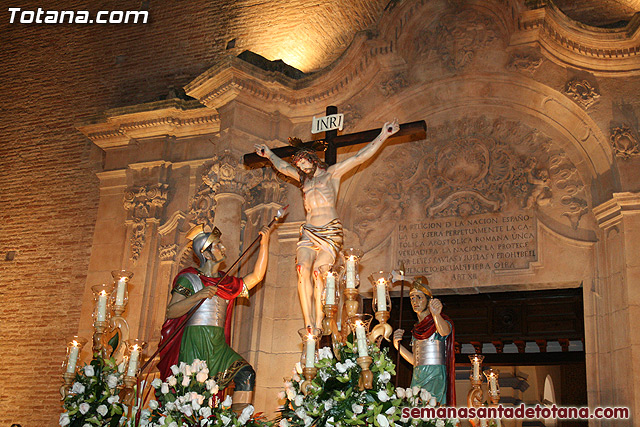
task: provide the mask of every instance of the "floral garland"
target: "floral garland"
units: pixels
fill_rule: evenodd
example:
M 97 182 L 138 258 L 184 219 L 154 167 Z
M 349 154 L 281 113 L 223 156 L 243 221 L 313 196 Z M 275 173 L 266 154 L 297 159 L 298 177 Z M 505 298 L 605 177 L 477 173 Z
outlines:
M 428 391 L 417 388 L 395 389 L 390 382 L 391 376 L 395 374 L 395 365 L 388 356 L 386 349 L 380 350 L 376 345 L 369 345 L 368 351 L 373 360 L 370 368 L 374 377 L 372 390 L 359 391 L 358 382 L 361 370 L 356 361 L 358 354 L 351 342 L 336 348 L 340 361 L 335 359 L 329 346 L 318 351 L 317 374 L 312 381 L 306 397 L 300 391 L 303 380 L 300 376 L 301 370 L 298 364 L 291 381 L 285 381 L 285 391 L 278 396 L 286 401 L 280 412 L 279 427 L 333 426 L 337 427 L 357 425 L 386 427 L 395 426 L 453 427 L 458 425 L 460 421 L 453 419 L 439 419 L 425 420 L 402 418 L 402 407 L 428 406 L 435 407 L 435 399 Z
M 60 415 L 59 422 L 60 426 L 79 427 L 108 426 L 115 427 L 125 423 L 127 407 L 119 402 L 118 389 L 122 384 L 124 365 L 118 366 L 114 358 L 105 359 L 97 352 L 92 361 L 81 370 L 76 373 L 75 381 L 72 386 L 70 392 L 63 400 L 63 407 L 65 411 Z
M 166 383 L 159 379 L 153 380 L 151 384 L 155 389 L 157 400 L 149 401 L 149 410 L 145 409 L 141 413 L 141 426 L 156 427 L 173 427 L 192 426 L 196 427 L 213 426 L 246 426 L 251 427 L 268 426 L 272 423 L 265 422 L 260 415 L 254 415 L 254 407 L 250 405 L 243 409 L 240 415 L 231 410 L 232 399 L 230 395 L 221 401 L 219 388 L 214 379 L 210 377 L 206 362 L 196 359 L 190 366 L 182 362 L 177 366 L 171 366 L 172 375 L 168 377 Z

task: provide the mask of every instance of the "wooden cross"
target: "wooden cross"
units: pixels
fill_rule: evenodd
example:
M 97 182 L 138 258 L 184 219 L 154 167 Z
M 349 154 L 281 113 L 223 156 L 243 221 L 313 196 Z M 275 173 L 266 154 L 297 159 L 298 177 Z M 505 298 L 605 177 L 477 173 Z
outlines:
M 326 131 L 323 139 L 305 142 L 296 147 L 292 146 L 288 146 L 273 148 L 272 152 L 281 158 L 286 158 L 291 156 L 301 149 L 310 149 L 318 151 L 324 151 L 324 161 L 329 165 L 335 164 L 337 160 L 337 151 L 339 148 L 351 146 L 372 141 L 380 134 L 381 128 L 342 135 L 337 135 L 337 130 Z M 424 120 L 401 124 L 398 132 L 390 137 L 385 144 L 389 142 L 407 142 L 420 140 L 426 138 L 426 124 Z M 263 158 L 256 153 L 249 153 L 244 155 L 243 160 L 245 165 L 255 167 L 263 167 L 270 163 L 268 159 Z M 325 109 L 327 115 L 337 114 L 337 107 L 333 106 L 329 106 Z

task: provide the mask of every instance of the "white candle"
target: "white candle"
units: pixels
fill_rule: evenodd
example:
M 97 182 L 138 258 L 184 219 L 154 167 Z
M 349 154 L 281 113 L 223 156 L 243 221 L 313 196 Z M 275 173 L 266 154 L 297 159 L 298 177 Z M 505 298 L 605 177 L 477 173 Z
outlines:
M 495 374 L 489 377 L 489 385 L 491 393 L 496 393 L 497 391 L 497 379 Z
M 363 357 L 368 356 L 367 342 L 367 338 L 365 332 L 362 322 L 358 321 L 356 323 L 356 336 L 357 340 L 358 352 L 359 357 Z
M 79 344 L 74 339 L 72 347 L 70 349 L 69 354 L 66 371 L 68 373 L 74 373 L 76 368 L 80 347 L 79 349 Z
M 313 339 L 313 335 L 309 334 L 307 337 L 306 344 L 306 355 L 305 366 L 306 368 L 310 368 L 314 367 L 315 361 L 315 340 Z
M 120 306 L 124 305 L 124 299 L 127 281 L 125 277 L 121 277 L 123 278 L 118 279 L 117 286 L 115 304 L 116 306 Z
M 387 308 L 386 303 L 386 283 L 384 279 L 379 279 L 377 283 L 376 289 L 377 293 L 377 299 L 378 311 L 386 311 Z
M 325 304 L 328 305 L 334 305 L 335 303 L 335 277 L 332 271 L 327 273 L 326 284 L 326 297 Z
M 130 355 L 127 373 L 127 376 L 136 376 L 139 357 L 139 354 L 140 348 L 138 345 L 134 345 L 131 351 L 131 355 Z
M 355 265 L 356 263 L 355 256 L 350 256 L 347 258 L 346 269 L 346 287 L 349 288 L 355 288 Z
M 98 303 L 96 320 L 100 322 L 101 321 L 105 321 L 106 319 L 107 294 L 106 291 L 101 291 L 99 294 L 98 299 Z
M 473 379 L 475 380 L 479 380 L 480 378 L 480 362 L 478 358 L 476 356 L 473 360 Z

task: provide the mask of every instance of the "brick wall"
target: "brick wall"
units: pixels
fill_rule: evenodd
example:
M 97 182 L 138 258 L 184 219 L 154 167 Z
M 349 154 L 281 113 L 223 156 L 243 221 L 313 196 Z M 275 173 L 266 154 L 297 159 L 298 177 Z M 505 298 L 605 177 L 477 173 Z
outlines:
M 77 332 L 81 298 L 85 283 L 98 199 L 98 184 L 94 173 L 101 169 L 102 153 L 75 129 L 75 125 L 110 108 L 160 99 L 167 94 L 170 86 L 181 87 L 217 61 L 231 39 L 236 39 L 233 55 L 247 48 L 267 56 L 274 52 L 287 52 L 282 46 L 307 52 L 306 71 L 326 65 L 344 50 L 356 30 L 368 27 L 376 20 L 387 1 L 305 1 L 293 2 L 283 0 L 270 2 L 178 1 L 159 2 L 143 1 L 100 2 L 60 1 L 54 6 L 49 3 L 9 0 L 0 11 L 0 79 L 2 83 L 0 111 L 0 298 L 0 427 L 19 422 L 24 427 L 57 426 L 60 405 L 58 391 L 61 381 L 60 365 L 63 359 L 65 338 Z M 35 10 L 44 4 L 55 10 L 138 10 L 141 6 L 149 11 L 151 23 L 144 25 L 82 25 L 10 24 L 8 7 Z M 16 251 L 14 260 L 6 260 L 8 251 Z

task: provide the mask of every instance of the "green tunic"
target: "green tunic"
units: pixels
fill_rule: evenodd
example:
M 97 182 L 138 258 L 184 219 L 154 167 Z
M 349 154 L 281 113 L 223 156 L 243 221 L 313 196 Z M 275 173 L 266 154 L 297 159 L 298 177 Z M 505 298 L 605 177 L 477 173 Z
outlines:
M 239 368 L 248 364 L 242 357 L 227 345 L 225 339 L 224 328 L 218 326 L 190 325 L 184 328 L 179 355 L 179 361 L 190 364 L 196 359 L 205 360 L 209 371 L 209 375 L 213 377 L 219 374 L 225 373 L 233 364 L 232 372 L 227 372 L 225 378 L 233 377 Z M 182 276 L 177 279 L 177 285 L 187 289 L 193 295 L 194 289 L 187 277 Z M 218 380 L 219 386 L 223 387 L 227 384 L 221 384 Z
M 439 404 L 443 405 L 447 403 L 447 378 L 446 365 L 419 365 L 421 366 L 414 366 L 412 378 L 411 387 L 416 386 L 428 390 L 436 399 Z M 441 336 L 438 332 L 435 332 L 433 337 L 437 340 L 444 341 L 446 337 Z

